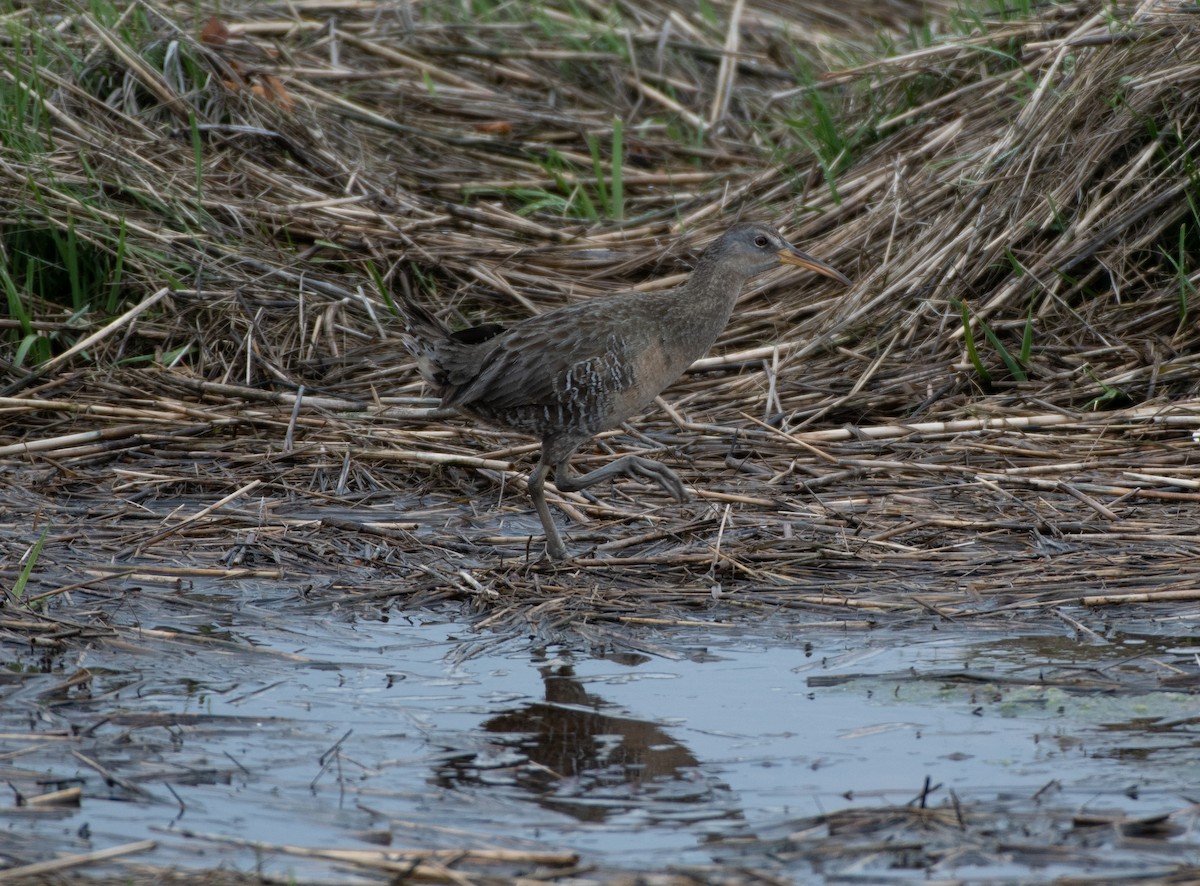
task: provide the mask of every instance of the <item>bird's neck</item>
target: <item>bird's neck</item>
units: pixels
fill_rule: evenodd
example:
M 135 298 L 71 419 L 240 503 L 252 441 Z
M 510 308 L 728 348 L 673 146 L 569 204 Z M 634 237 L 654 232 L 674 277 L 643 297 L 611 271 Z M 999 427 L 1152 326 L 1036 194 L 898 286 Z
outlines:
M 747 281 L 745 275 L 731 271 L 728 267 L 702 257 L 686 283 L 671 293 L 673 303 L 669 310 L 676 333 L 674 338 L 680 351 L 678 358 L 689 364 L 705 354 L 726 326 L 736 302 Z

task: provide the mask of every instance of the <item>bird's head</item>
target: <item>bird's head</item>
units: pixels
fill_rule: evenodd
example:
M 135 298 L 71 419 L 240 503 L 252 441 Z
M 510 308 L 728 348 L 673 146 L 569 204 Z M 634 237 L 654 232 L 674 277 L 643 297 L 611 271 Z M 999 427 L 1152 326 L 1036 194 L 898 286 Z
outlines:
M 743 223 L 731 227 L 705 250 L 704 259 L 714 260 L 728 271 L 739 272 L 748 278 L 784 264 L 795 265 L 836 280 L 848 286 L 852 283 L 845 275 L 819 260 L 791 246 L 778 230 L 771 226 L 757 223 Z

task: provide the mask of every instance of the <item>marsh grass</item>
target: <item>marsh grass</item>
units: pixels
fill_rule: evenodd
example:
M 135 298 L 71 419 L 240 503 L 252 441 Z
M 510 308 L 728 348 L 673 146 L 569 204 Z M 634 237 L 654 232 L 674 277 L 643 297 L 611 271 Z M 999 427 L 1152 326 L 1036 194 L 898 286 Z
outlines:
M 407 286 L 454 327 L 509 321 L 600 293 L 680 279 L 705 241 L 739 218 L 765 219 L 856 280 L 849 291 L 797 271 L 764 277 L 745 294 L 716 350 L 669 390 L 657 410 L 580 454 L 580 464 L 657 448 L 722 515 L 648 507 L 644 489 L 616 484 L 617 498 L 558 496 L 580 540 L 599 551 L 585 570 L 650 565 L 691 588 L 713 577 L 796 590 L 817 558 L 907 573 L 909 555 L 949 582 L 953 556 L 1028 556 L 1028 514 L 1054 501 L 1042 530 L 1107 540 L 1115 516 L 1130 539 L 1157 534 L 1170 519 L 1139 521 L 1119 508 L 1189 501 L 1198 374 L 1196 133 L 1200 132 L 1200 21 L 1188 12 L 1050 5 L 802 8 L 711 3 L 706 6 L 572 2 L 426 4 L 416 11 L 344 5 L 320 14 L 242 1 L 215 6 L 89 2 L 2 6 L 1 118 L 18 125 L 0 156 L 0 224 L 5 435 L 0 451 L 20 471 L 43 471 L 110 497 L 111 471 L 139 458 L 205 460 L 193 477 L 168 464 L 160 480 L 130 479 L 139 496 L 204 494 L 218 469 L 235 490 L 259 478 L 268 497 L 348 496 L 365 508 L 379 496 L 422 488 L 440 527 L 435 541 L 391 530 L 367 561 L 516 557 L 530 542 L 520 531 L 455 529 L 454 513 L 525 514 L 520 489 L 532 444 L 459 422 L 425 421 L 426 391 L 397 342 L 396 288 Z M 1037 498 L 1011 520 L 990 515 L 996 483 Z M 1141 460 L 1165 488 L 1144 488 L 1123 475 Z M 950 474 L 960 499 L 942 499 Z M 40 560 L 62 555 L 50 538 Z

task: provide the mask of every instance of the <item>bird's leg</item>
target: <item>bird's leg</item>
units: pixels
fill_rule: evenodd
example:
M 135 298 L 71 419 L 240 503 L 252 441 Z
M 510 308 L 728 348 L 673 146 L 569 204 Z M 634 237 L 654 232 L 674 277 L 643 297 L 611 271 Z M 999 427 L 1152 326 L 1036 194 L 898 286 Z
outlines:
M 672 470 L 662 463 L 630 454 L 623 456 L 604 466 L 577 477 L 571 475 L 568 459 L 564 459 L 555 466 L 555 485 L 561 491 L 573 492 L 582 490 L 614 476 L 623 475 L 654 481 L 680 502 L 687 501 L 688 495 L 680 479 Z
M 567 558 L 567 551 L 554 523 L 545 498 L 544 485 L 549 469 L 549 463 L 543 459 L 537 463 L 528 480 L 528 490 L 544 529 L 548 556 L 553 560 L 562 560 Z

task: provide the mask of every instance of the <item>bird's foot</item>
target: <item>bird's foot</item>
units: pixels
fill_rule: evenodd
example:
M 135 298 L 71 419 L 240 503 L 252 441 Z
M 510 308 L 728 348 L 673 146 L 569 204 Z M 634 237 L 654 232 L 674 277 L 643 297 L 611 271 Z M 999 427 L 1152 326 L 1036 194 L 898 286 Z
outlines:
M 687 501 L 689 496 L 682 482 L 676 473 L 668 467 L 660 462 L 635 456 L 627 456 L 628 463 L 624 471 L 630 476 L 639 477 L 656 482 L 667 492 L 681 502 Z
M 576 477 L 567 476 L 565 470 L 559 470 L 556 475 L 556 486 L 560 491 L 571 492 L 579 492 L 603 480 L 622 474 L 630 477 L 653 481 L 681 502 L 687 501 L 689 496 L 678 476 L 667 466 L 659 462 L 633 455 L 626 455 L 602 467 L 583 475 Z
M 564 544 L 556 531 L 553 535 L 547 534 L 546 539 L 546 552 L 547 558 L 550 562 L 555 563 L 568 559 L 568 553 Z

